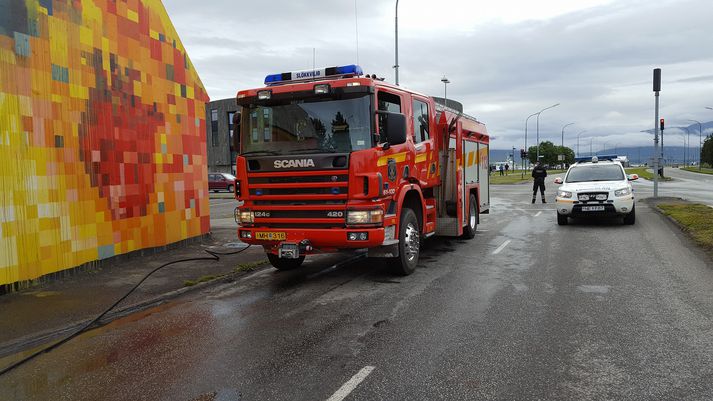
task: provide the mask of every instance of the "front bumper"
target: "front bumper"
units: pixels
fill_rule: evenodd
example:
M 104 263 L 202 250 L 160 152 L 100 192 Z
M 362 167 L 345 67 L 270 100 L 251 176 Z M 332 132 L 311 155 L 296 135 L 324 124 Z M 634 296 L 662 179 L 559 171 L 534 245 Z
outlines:
M 633 196 L 626 196 L 603 201 L 598 201 L 582 202 L 567 198 L 556 197 L 555 202 L 558 214 L 573 217 L 600 216 L 616 216 L 627 215 L 633 210 L 635 201 Z M 604 210 L 588 211 L 582 209 L 587 206 L 604 206 Z
M 313 248 L 322 252 L 330 252 L 345 249 L 349 249 L 372 248 L 384 245 L 385 233 L 385 227 L 367 227 L 361 228 L 357 227 L 324 229 L 302 229 L 288 228 L 246 227 L 240 226 L 238 230 L 238 237 L 242 242 L 253 245 L 260 245 L 269 251 L 275 251 L 281 242 L 301 243 L 307 243 Z M 258 233 L 284 233 L 284 240 L 257 240 Z M 348 233 L 366 233 L 369 239 L 363 240 L 359 239 L 355 240 L 349 240 Z M 250 238 L 246 237 L 249 232 Z M 312 253 L 307 250 L 306 254 Z

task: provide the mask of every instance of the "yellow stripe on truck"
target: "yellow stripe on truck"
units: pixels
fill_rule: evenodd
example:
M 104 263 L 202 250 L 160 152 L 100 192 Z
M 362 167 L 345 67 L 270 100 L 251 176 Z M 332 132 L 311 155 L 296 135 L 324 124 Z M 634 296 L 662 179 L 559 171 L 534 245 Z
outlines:
M 390 155 L 382 156 L 378 159 L 377 164 L 377 166 L 383 166 L 387 165 L 389 159 L 394 159 L 397 163 L 405 161 L 407 153 L 405 152 L 401 152 L 403 153 L 397 153 Z
M 417 155 L 415 159 L 415 163 L 420 163 L 426 161 L 428 157 L 428 154 L 425 153 Z

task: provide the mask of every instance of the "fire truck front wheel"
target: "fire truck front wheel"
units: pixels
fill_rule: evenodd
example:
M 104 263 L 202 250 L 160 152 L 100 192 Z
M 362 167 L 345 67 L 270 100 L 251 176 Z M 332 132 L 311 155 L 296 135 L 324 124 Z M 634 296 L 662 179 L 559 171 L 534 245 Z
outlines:
M 396 273 L 402 275 L 408 275 L 414 272 L 418 262 L 420 250 L 420 229 L 417 217 L 412 209 L 406 208 L 402 212 L 400 221 L 399 236 L 399 255 L 393 259 L 393 266 Z
M 305 258 L 306 257 L 302 256 L 296 259 L 291 259 L 279 258 L 278 256 L 271 253 L 266 253 L 268 259 L 272 266 L 281 271 L 295 269 L 301 266 Z

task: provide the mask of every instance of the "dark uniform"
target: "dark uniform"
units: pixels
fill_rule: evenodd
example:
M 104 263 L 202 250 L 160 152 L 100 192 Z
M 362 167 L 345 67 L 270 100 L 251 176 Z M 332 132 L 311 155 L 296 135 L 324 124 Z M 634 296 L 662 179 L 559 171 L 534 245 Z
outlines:
M 539 187 L 542 198 L 542 203 L 546 203 L 544 192 L 545 190 L 545 177 L 547 177 L 547 173 L 545 168 L 539 163 L 533 168 L 532 175 L 533 179 L 534 177 L 533 190 L 532 203 L 535 204 L 536 194 Z

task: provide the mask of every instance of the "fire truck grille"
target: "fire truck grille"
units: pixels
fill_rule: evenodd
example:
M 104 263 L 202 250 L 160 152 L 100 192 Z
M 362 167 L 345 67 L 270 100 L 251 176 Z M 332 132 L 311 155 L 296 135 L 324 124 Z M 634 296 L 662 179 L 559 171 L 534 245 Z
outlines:
M 255 214 L 255 226 L 275 228 L 322 228 L 345 227 L 345 207 L 348 195 L 348 175 L 346 170 L 331 171 L 315 171 L 254 173 L 248 175 L 247 191 L 253 204 L 253 210 Z

